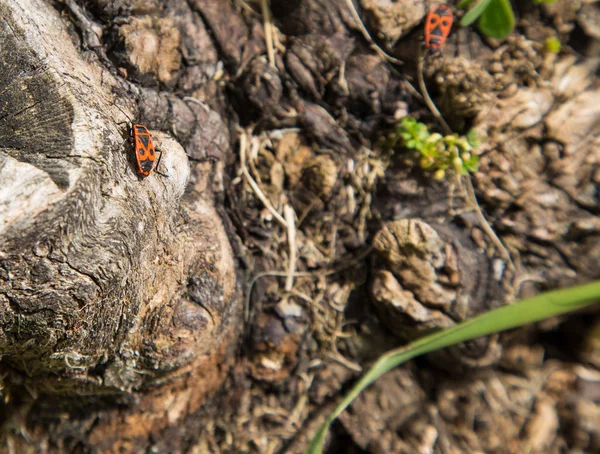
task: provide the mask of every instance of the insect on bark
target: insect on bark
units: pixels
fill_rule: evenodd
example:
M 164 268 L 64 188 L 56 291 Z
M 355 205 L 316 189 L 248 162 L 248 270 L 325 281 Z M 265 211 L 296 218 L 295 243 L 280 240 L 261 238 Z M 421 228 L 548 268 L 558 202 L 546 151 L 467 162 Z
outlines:
M 453 14 L 451 8 L 446 5 L 438 5 L 430 10 L 427 16 L 425 26 L 425 44 L 427 48 L 440 49 L 443 47 L 444 43 L 450 32 L 453 20 Z
M 145 126 L 140 124 L 134 124 L 131 128 L 130 133 L 133 143 L 138 171 L 143 177 L 147 177 L 155 170 L 161 175 L 166 176 L 157 170 L 159 164 L 162 157 L 162 152 L 157 152 L 154 146 L 151 134 Z M 157 154 L 159 155 L 157 160 Z

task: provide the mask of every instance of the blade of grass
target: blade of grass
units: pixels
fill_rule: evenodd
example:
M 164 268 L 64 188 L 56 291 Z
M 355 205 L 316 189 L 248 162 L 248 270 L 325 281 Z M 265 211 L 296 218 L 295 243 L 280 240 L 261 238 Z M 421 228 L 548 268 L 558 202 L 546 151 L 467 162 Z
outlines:
M 492 0 L 482 0 L 478 3 L 464 15 L 460 22 L 461 27 L 466 27 L 470 25 L 478 19 L 486 9 Z
M 482 33 L 487 36 L 494 38 L 502 39 L 509 35 L 513 28 L 515 23 L 514 13 L 510 4 L 509 0 L 492 0 L 487 8 L 484 10 L 479 19 L 478 25 Z
M 336 417 L 340 415 L 363 390 L 381 376 L 404 362 L 422 354 L 431 352 L 458 343 L 542 320 L 546 318 L 566 313 L 593 303 L 600 300 L 600 280 L 592 283 L 575 287 L 548 292 L 516 303 L 492 310 L 445 330 L 440 331 L 420 339 L 403 347 L 393 350 L 381 356 L 367 373 L 360 379 L 326 419 L 317 432 L 307 450 L 307 454 L 321 454 L 323 442 L 330 425 Z

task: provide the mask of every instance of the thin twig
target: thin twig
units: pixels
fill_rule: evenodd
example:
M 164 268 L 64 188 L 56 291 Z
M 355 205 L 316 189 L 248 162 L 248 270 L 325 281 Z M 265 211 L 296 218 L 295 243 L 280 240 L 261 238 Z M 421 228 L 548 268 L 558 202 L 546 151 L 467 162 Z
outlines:
M 287 204 L 283 208 L 285 218 L 288 226 L 287 231 L 287 240 L 289 248 L 288 274 L 286 279 L 285 290 L 287 293 L 292 289 L 294 281 L 294 275 L 296 268 L 297 248 L 296 241 L 295 214 L 292 208 Z
M 268 0 L 261 0 L 261 7 L 263 18 L 264 27 L 265 33 L 265 37 L 268 59 L 270 64 L 274 67 L 276 67 L 275 62 L 275 58 L 273 42 L 273 26 L 269 4 Z
M 466 191 L 462 190 L 466 200 L 469 207 L 475 211 L 476 215 L 480 222 L 482 228 L 490 238 L 494 244 L 499 250 L 504 259 L 508 261 L 514 270 L 515 266 L 507 249 L 494 231 L 485 217 L 478 202 L 470 175 L 465 175 L 466 187 Z M 430 97 L 425 84 L 423 74 L 423 67 L 425 55 L 422 53 L 423 47 L 419 45 L 418 62 L 418 79 L 420 90 L 425 102 L 432 113 L 439 122 L 446 135 L 452 134 L 452 130 L 443 117 Z M 457 174 L 456 179 L 458 186 L 462 189 L 461 176 Z
M 247 291 L 246 298 L 244 306 L 244 318 L 247 322 L 249 320 L 250 304 L 250 300 L 253 288 L 256 282 L 261 278 L 270 276 L 273 277 L 288 277 L 290 273 L 287 271 L 266 271 L 258 274 L 250 281 L 249 287 Z M 294 272 L 293 275 L 295 277 L 309 277 L 313 276 L 316 272 Z
M 346 358 L 337 351 L 329 352 L 325 352 L 325 356 L 341 364 L 351 370 L 357 372 L 361 372 L 363 371 L 362 367 L 358 364 L 353 362 Z
M 441 125 L 443 130 L 446 135 L 452 134 L 452 130 L 446 122 L 429 95 L 424 81 L 423 74 L 423 68 L 425 56 L 423 53 L 423 46 L 419 44 L 418 59 L 418 64 L 417 73 L 419 86 L 420 90 L 425 102 L 433 115 L 434 115 Z
M 352 1 L 353 0 L 345 0 L 352 15 L 359 27 L 363 36 L 371 45 L 380 56 L 386 60 L 392 63 L 401 65 L 405 63 L 400 60 L 395 58 L 386 53 L 382 48 L 375 43 L 362 21 Z
M 249 173 L 246 164 L 246 160 L 247 138 L 245 133 L 240 135 L 240 167 L 243 175 L 254 192 L 256 196 L 263 204 L 280 224 L 285 228 L 288 228 L 287 223 L 283 217 L 276 210 Z
M 481 226 L 501 253 L 504 259 L 508 261 L 514 270 L 515 268 L 509 252 L 497 235 L 493 230 L 484 215 L 477 200 L 473 185 L 470 176 L 466 175 L 464 179 L 466 182 L 466 187 L 467 201 L 470 206 L 475 212 L 480 222 Z
M 292 277 L 304 277 L 327 276 L 341 272 L 354 266 L 371 253 L 372 248 L 370 247 L 353 259 L 334 268 L 327 271 L 322 270 L 318 270 L 307 272 L 294 272 Z M 257 274 L 250 282 L 246 297 L 244 312 L 245 321 L 249 319 L 249 313 L 250 299 L 253 287 L 258 280 L 264 277 L 272 276 L 275 277 L 288 277 L 290 271 L 267 271 Z

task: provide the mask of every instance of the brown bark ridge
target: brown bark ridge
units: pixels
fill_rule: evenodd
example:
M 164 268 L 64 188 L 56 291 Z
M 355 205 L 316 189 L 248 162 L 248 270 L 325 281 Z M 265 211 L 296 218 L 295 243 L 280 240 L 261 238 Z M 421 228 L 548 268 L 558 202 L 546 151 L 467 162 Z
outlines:
M 599 41 L 591 25 L 599 7 L 578 2 L 512 2 L 520 24 L 504 41 L 455 26 L 441 52 L 419 52 L 427 9 L 448 1 L 308 0 L 59 0 L 0 0 L 0 237 L 0 351 L 0 451 L 13 452 L 301 453 L 328 411 L 379 355 L 429 331 L 449 326 L 525 296 L 600 277 L 598 58 L 590 58 Z M 419 452 L 599 452 L 597 315 L 589 312 L 474 341 L 409 362 L 368 388 L 332 427 L 326 452 L 410 453 Z M 462 136 L 474 127 L 479 138 L 479 170 L 470 177 L 483 217 L 478 214 L 449 168 L 442 182 L 401 139 L 398 122 L 410 115 L 434 132 L 444 132 L 422 97 L 425 88 L 454 133 Z M 148 126 L 164 154 L 160 175 L 137 179 L 124 123 L 133 119 Z M 232 255 L 240 264 L 235 273 L 247 282 L 242 326 Z M 566 46 L 558 54 L 547 46 L 554 37 Z
M 63 440 L 63 447 L 89 445 L 100 451 L 133 451 L 161 430 L 174 425 L 199 408 L 227 372 L 227 356 L 236 334 L 233 329 L 240 308 L 231 247 L 214 203 L 214 187 L 223 168 L 209 144 L 222 148 L 224 128 L 217 116 L 200 103 L 178 103 L 155 94 L 156 102 L 171 102 L 174 109 L 194 111 L 205 120 L 203 131 L 182 126 L 195 158 L 191 165 L 181 145 L 171 135 L 153 130 L 152 117 L 149 122 L 157 148 L 164 152 L 159 168 L 166 177 L 154 173 L 143 179 L 137 176 L 126 124 L 133 120 L 134 88 L 101 65 L 95 53 L 84 62 L 65 27 L 66 21 L 48 4 L 38 0 L 0 1 L 0 383 L 2 399 L 3 447 L 19 451 L 20 442 L 41 442 L 41 422 L 54 424 L 53 435 Z

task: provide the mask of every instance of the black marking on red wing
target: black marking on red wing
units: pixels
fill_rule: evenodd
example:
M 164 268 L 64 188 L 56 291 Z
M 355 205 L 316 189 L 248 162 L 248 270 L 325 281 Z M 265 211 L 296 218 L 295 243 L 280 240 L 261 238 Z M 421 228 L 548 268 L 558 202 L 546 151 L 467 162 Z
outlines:
M 153 160 L 147 159 L 139 162 L 141 168 L 143 173 L 150 173 L 153 169 L 155 161 Z
M 146 127 L 142 126 L 137 126 L 138 132 L 144 134 L 148 134 L 148 129 L 147 131 Z
M 450 9 L 441 7 L 438 7 L 435 11 L 436 14 L 440 16 L 448 16 L 452 15 L 452 13 Z
M 140 136 L 142 135 L 138 136 L 140 140 L 145 148 L 148 148 L 148 146 L 150 138 L 149 136 Z
M 444 34 L 440 27 L 436 27 L 430 31 L 430 34 L 436 36 L 443 36 Z

